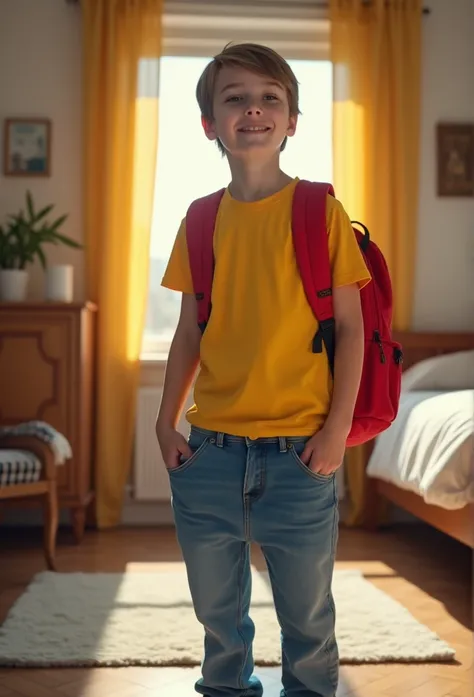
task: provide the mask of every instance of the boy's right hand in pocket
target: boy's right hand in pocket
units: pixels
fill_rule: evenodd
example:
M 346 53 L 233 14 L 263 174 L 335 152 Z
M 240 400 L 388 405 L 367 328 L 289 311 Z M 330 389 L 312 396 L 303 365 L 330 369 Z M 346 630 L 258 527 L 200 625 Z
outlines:
M 173 428 L 164 429 L 157 424 L 156 431 L 159 445 L 166 468 L 171 470 L 177 468 L 181 463 L 181 457 L 183 456 L 187 459 L 191 457 L 193 453 L 184 436 Z

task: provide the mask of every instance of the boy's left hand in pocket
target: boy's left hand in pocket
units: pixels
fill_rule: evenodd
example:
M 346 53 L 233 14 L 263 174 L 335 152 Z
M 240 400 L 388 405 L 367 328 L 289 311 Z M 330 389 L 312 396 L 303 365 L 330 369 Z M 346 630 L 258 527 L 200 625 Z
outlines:
M 330 475 L 340 467 L 343 461 L 346 445 L 346 439 L 345 435 L 327 431 L 323 428 L 311 438 L 307 442 L 300 459 L 308 466 L 311 471 L 323 475 Z

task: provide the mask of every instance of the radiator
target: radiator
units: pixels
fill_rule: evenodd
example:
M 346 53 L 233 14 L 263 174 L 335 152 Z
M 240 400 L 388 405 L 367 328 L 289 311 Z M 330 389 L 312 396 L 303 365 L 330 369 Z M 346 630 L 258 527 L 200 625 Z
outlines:
M 138 392 L 134 462 L 133 495 L 137 501 L 168 501 L 171 495 L 168 476 L 160 452 L 155 433 L 155 423 L 162 392 L 160 387 L 141 387 Z M 189 426 L 184 416 L 185 411 L 192 403 L 190 399 L 186 405 L 178 428 L 186 437 L 189 432 Z M 340 500 L 344 498 L 344 482 L 343 467 L 337 472 L 339 495 Z
M 161 387 L 143 387 L 139 389 L 136 417 L 133 480 L 133 498 L 138 501 L 168 501 L 171 495 L 168 477 L 155 434 L 155 422 L 161 398 L 162 391 Z M 186 437 L 189 431 L 189 427 L 183 415 L 178 428 Z

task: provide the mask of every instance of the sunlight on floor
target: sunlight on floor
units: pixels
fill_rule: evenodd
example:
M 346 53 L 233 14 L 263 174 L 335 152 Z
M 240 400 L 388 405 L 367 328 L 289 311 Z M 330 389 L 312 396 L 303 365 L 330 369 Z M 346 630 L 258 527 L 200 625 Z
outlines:
M 184 563 L 180 561 L 172 562 L 130 562 L 125 565 L 125 572 L 146 573 L 169 572 L 174 572 L 178 571 L 184 567 Z M 400 575 L 392 568 L 383 562 L 377 561 L 363 561 L 364 576 L 368 577 L 375 576 L 390 578 L 396 578 Z M 336 568 L 340 570 L 356 570 L 361 568 L 361 561 L 355 561 L 353 562 L 347 561 L 336 562 Z M 252 564 L 252 569 L 256 571 L 262 570 L 262 564 Z
M 174 562 L 170 562 L 130 562 L 125 565 L 124 572 L 146 573 L 176 572 L 184 568 L 184 563 L 180 561 Z

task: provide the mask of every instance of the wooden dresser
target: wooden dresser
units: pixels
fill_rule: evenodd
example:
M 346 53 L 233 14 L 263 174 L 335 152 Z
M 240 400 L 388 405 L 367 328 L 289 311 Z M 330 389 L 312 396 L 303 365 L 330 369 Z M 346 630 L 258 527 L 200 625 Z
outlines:
M 96 307 L 90 303 L 77 304 L 41 303 L 0 303 L 0 425 L 9 425 L 32 420 L 41 420 L 50 424 L 67 438 L 73 451 L 73 458 L 58 468 L 59 501 L 61 507 L 71 509 L 74 534 L 77 541 L 82 540 L 86 518 L 86 510 L 92 499 L 93 445 L 92 441 L 95 400 L 93 396 L 95 328 Z

